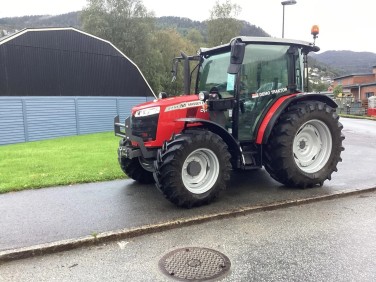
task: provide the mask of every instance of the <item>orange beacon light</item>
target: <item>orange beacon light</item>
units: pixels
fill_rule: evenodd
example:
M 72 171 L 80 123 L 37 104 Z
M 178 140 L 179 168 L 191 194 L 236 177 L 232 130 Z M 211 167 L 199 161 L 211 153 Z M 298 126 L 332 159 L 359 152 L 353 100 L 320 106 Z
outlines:
M 319 34 L 319 26 L 317 25 L 313 25 L 311 29 L 311 33 L 314 37 L 314 39 L 316 39 L 318 34 Z

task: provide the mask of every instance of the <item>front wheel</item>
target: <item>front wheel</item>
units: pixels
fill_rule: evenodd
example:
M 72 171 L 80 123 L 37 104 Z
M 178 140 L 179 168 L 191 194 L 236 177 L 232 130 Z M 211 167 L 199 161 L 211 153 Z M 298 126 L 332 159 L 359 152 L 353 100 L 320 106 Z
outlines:
M 337 170 L 337 164 L 341 159 L 340 155 L 343 150 L 342 142 L 344 138 L 341 132 L 342 126 L 334 109 L 326 104 L 316 101 L 304 101 L 290 107 L 281 116 L 273 129 L 267 145 L 265 147 L 263 160 L 265 168 L 274 179 L 288 186 L 295 187 L 312 187 L 316 185 L 322 185 L 326 179 L 331 179 L 331 174 Z
M 212 202 L 218 195 L 220 191 L 225 189 L 227 183 L 230 178 L 230 171 L 231 167 L 230 160 L 230 155 L 224 141 L 217 135 L 209 131 L 199 130 L 190 130 L 182 134 L 175 136 L 173 140 L 167 142 L 159 152 L 157 160 L 155 163 L 155 177 L 157 186 L 170 201 L 179 206 L 188 208 L 196 206 L 200 206 Z
M 152 161 L 149 161 L 142 158 L 142 157 L 130 159 L 129 158 L 121 157 L 119 153 L 118 160 L 121 168 L 124 173 L 129 177 L 133 179 L 142 184 L 149 184 L 154 183 L 153 173 L 151 169 Z

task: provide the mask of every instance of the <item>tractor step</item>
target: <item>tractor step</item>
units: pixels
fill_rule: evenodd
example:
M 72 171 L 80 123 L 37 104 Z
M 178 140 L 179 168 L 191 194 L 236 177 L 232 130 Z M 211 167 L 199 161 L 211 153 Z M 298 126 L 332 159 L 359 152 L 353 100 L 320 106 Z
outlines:
M 254 154 L 255 156 L 256 152 L 253 152 L 249 151 L 251 152 L 243 152 L 244 160 L 244 162 L 246 166 L 249 165 L 254 165 L 255 163 Z

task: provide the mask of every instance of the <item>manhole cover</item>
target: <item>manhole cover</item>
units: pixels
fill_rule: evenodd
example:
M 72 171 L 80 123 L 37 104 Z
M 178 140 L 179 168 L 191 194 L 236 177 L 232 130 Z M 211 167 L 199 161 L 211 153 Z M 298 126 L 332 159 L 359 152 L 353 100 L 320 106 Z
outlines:
M 224 274 L 230 269 L 231 263 L 229 259 L 223 254 L 217 251 L 211 249 L 194 247 L 189 247 L 175 250 L 165 255 L 160 259 L 159 264 L 162 271 L 167 275 L 178 280 L 185 281 L 203 281 L 219 277 Z

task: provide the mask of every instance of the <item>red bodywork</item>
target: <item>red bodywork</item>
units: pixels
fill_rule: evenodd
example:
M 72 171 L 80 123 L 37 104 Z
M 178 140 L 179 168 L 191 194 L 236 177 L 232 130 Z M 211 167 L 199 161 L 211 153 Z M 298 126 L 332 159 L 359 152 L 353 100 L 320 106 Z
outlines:
M 132 108 L 132 116 L 134 116 L 137 111 L 148 108 L 160 106 L 159 118 L 156 136 L 156 140 L 144 142 L 146 147 L 161 147 L 164 141 L 169 140 L 173 134 L 179 134 L 184 128 L 184 122 L 178 121 L 176 119 L 185 118 L 196 118 L 209 120 L 209 114 L 206 105 L 203 101 L 199 100 L 198 95 L 192 94 L 193 95 L 188 95 L 176 97 L 161 99 L 156 100 L 138 105 Z M 135 145 L 138 144 L 131 142 Z
M 257 136 L 256 139 L 256 144 L 262 144 L 263 139 L 264 137 L 265 131 L 270 121 L 275 114 L 278 109 L 282 104 L 282 103 L 288 99 L 297 95 L 298 94 L 290 94 L 292 95 L 283 96 L 278 99 L 272 106 L 267 113 L 262 121 L 262 122 L 258 130 Z

